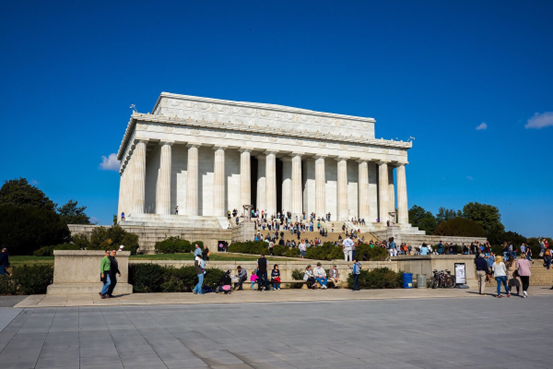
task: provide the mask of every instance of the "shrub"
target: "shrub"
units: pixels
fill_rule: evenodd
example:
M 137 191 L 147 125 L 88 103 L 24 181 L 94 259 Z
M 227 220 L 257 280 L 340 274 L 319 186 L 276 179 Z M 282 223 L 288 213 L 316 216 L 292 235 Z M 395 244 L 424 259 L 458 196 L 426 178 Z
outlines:
M 47 286 L 53 282 L 53 270 L 52 266 L 43 264 L 39 264 L 31 266 L 24 265 L 21 267 L 13 267 L 13 279 L 18 288 L 19 292 L 26 295 L 29 294 L 45 294 L 46 292 Z
M 187 253 L 192 252 L 194 248 L 189 241 L 182 239 L 179 237 L 171 237 L 167 239 L 159 242 L 156 242 L 155 247 L 156 253 L 166 254 L 179 253 Z
M 77 245 L 73 244 L 60 244 L 62 245 L 46 246 L 41 248 L 33 252 L 34 256 L 53 256 L 53 251 L 56 250 L 78 250 L 82 249 Z
M 191 266 L 185 266 L 178 268 L 161 266 L 157 264 L 130 264 L 129 269 L 129 283 L 133 284 L 133 288 L 134 292 L 190 292 L 198 282 L 198 278 L 195 271 L 195 267 Z M 206 272 L 203 285 L 212 287 L 214 283 L 218 283 L 220 279 L 223 275 L 224 271 L 214 268 L 206 268 Z
M 9 277 L 7 276 L 4 278 L 0 277 L 0 295 L 13 295 L 17 293 L 17 286 L 13 277 Z
M 371 248 L 369 245 L 363 244 L 356 246 L 356 251 L 355 255 L 358 261 L 385 261 L 388 256 L 387 250 L 381 247 L 377 247 Z
M 486 233 L 484 229 L 480 224 L 473 220 L 458 217 L 444 222 L 437 226 L 434 232 L 434 235 L 452 236 L 473 237 L 485 237 Z
M 299 249 L 295 248 L 288 248 L 286 251 L 284 256 L 289 257 L 298 257 L 300 256 L 300 252 Z
M 228 249 L 228 252 L 246 253 L 253 254 L 263 254 L 268 255 L 268 244 L 263 241 L 247 241 L 245 242 L 236 242 L 231 244 Z
M 371 289 L 398 288 L 402 286 L 402 272 L 395 272 L 385 267 L 383 268 L 376 268 L 370 271 L 362 269 L 359 278 L 359 284 L 360 288 Z M 348 275 L 348 285 L 351 289 L 353 285 L 353 274 Z
M 277 245 L 273 247 L 273 255 L 276 256 L 285 256 L 286 252 L 289 248 L 285 246 L 283 246 Z
M 303 280 L 303 279 L 305 272 L 305 271 L 300 269 L 296 269 L 292 271 L 292 278 L 295 280 Z M 291 285 L 290 283 L 290 288 L 302 288 L 303 284 L 299 283 L 292 283 Z

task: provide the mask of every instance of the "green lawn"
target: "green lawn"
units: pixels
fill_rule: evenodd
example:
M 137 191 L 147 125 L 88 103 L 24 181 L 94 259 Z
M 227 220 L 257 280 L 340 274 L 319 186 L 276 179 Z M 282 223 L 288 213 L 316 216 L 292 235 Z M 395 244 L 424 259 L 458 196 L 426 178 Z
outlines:
M 10 263 L 12 267 L 23 266 L 21 265 L 49 264 L 54 265 L 54 256 L 48 256 L 41 257 L 33 256 L 10 256 Z M 130 257 L 131 262 L 134 260 L 193 260 L 193 253 L 187 253 L 185 254 L 166 254 L 144 255 L 134 255 Z M 257 260 L 259 256 L 257 255 L 240 255 L 221 253 L 213 253 L 210 257 L 210 261 L 250 261 Z M 275 257 L 266 257 L 270 261 L 282 261 L 286 259 Z

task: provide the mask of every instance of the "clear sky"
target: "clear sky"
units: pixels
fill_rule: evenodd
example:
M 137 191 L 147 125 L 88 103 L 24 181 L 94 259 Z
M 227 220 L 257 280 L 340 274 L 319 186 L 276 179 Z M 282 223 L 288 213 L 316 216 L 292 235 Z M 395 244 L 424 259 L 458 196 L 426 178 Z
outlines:
M 435 213 L 440 206 L 459 209 L 471 200 L 498 206 L 507 229 L 529 236 L 553 236 L 553 21 L 553 1 L 293 1 L 150 1 L 33 1 L 5 1 L 0 12 L 0 109 L 0 181 L 21 177 L 29 179 L 60 205 L 71 198 L 88 207 L 87 212 L 101 224 L 109 224 L 117 210 L 119 172 L 101 169 L 102 158 L 117 152 L 131 113 L 129 106 L 135 104 L 139 112 L 150 112 L 161 91 L 215 98 L 269 103 L 376 118 L 376 138 L 415 139 L 407 170 L 409 206 L 417 204 Z

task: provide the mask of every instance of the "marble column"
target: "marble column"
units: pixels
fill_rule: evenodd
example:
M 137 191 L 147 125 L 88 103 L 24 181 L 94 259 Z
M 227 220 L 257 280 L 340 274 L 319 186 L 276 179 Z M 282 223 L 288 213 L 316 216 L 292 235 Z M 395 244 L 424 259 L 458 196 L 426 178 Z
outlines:
M 348 191 L 347 186 L 348 182 L 347 167 L 347 158 L 338 158 L 337 161 L 337 216 L 338 221 L 343 221 L 348 219 Z
M 388 165 L 388 194 L 389 198 L 388 203 L 388 212 L 396 212 L 395 192 L 394 179 L 394 169 L 395 167 L 391 165 Z M 393 218 L 389 218 L 389 219 L 392 223 Z M 396 215 L 396 220 L 397 218 L 397 213 Z
M 291 158 L 285 157 L 281 159 L 283 163 L 283 167 L 282 190 L 282 207 L 281 211 L 287 212 L 292 210 L 292 165 Z
M 251 149 L 240 149 L 240 174 L 241 206 L 246 205 L 251 205 L 251 163 L 250 159 Z
M 295 216 L 301 217 L 303 209 L 302 204 L 302 154 L 294 153 L 292 156 L 292 169 L 291 180 L 292 184 L 291 199 L 291 209 L 292 215 L 295 220 Z
M 325 217 L 326 213 L 326 188 L 325 165 L 325 156 L 316 156 L 315 159 L 315 213 L 317 217 Z
M 385 223 L 389 219 L 388 210 L 388 203 L 389 199 L 388 192 L 389 185 L 388 168 L 388 161 L 378 161 L 379 179 L 378 187 L 379 193 L 379 218 L 381 223 Z
M 133 188 L 132 186 L 133 195 L 131 215 L 144 214 L 145 196 L 146 163 L 146 152 L 147 140 L 136 140 L 133 156 L 134 167 L 133 170 Z
M 368 162 L 365 160 L 358 160 L 358 187 L 359 215 L 359 219 L 364 219 L 366 222 L 370 222 L 370 216 L 369 193 L 369 179 Z
M 188 150 L 187 173 L 187 181 L 186 204 L 185 215 L 196 216 L 198 215 L 198 199 L 199 193 L 198 189 L 199 179 L 199 168 L 198 151 L 199 145 L 195 144 L 187 144 Z
M 406 180 L 405 163 L 400 163 L 397 169 L 397 187 L 398 209 L 398 224 L 409 224 L 407 193 Z
M 164 215 L 171 214 L 171 193 L 172 149 L 173 142 L 165 142 L 160 142 L 161 147 L 160 160 L 160 165 L 156 192 L 156 214 L 160 214 Z
M 218 217 L 222 217 L 226 216 L 225 201 L 225 151 L 226 147 L 217 146 L 213 148 L 215 151 L 214 160 L 214 176 L 213 199 L 213 215 Z
M 266 158 L 260 154 L 258 157 L 257 187 L 257 195 L 256 204 L 257 208 L 260 212 L 266 210 Z
M 268 218 L 272 215 L 276 216 L 277 210 L 277 199 L 276 176 L 276 156 L 275 152 L 269 151 L 266 154 L 266 207 Z

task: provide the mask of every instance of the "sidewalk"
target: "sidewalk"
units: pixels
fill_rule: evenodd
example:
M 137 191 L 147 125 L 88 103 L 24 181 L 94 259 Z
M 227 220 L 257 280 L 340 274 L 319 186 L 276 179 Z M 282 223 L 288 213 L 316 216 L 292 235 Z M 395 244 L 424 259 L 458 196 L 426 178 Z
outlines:
M 336 301 L 366 300 L 416 299 L 439 298 L 487 298 L 494 297 L 496 289 L 488 287 L 484 296 L 479 295 L 477 289 L 395 289 L 363 290 L 356 292 L 346 289 L 311 290 L 293 289 L 287 289 L 279 291 L 261 292 L 248 290 L 236 291 L 229 295 L 211 293 L 203 295 L 195 295 L 191 293 L 140 293 L 123 295 L 110 299 L 101 299 L 99 295 L 31 295 L 13 307 L 18 308 L 63 307 L 98 306 L 131 306 L 154 305 L 184 305 L 217 304 L 291 302 Z M 529 298 L 536 296 L 553 296 L 550 286 L 531 286 L 529 290 Z M 512 295 L 511 299 L 520 299 L 517 295 Z

